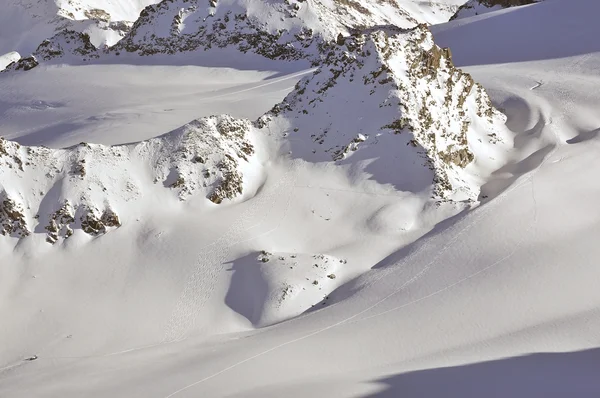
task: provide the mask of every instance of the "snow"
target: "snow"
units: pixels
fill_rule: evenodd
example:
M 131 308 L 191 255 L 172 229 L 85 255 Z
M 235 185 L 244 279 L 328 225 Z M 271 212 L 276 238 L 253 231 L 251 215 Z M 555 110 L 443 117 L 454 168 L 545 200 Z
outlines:
M 13 51 L 6 54 L 0 56 L 0 71 L 4 70 L 8 65 L 19 60 L 21 57 L 19 53 Z
M 16 139 L 23 145 L 44 145 L 52 147 L 67 147 L 84 141 L 108 145 L 139 141 L 154 137 L 179 127 L 193 119 L 214 114 L 231 113 L 234 117 L 256 118 L 285 96 L 301 76 L 311 72 L 307 65 L 293 65 L 270 63 L 257 59 L 254 63 L 249 59 L 245 66 L 234 60 L 234 54 L 216 54 L 200 58 L 179 58 L 179 65 L 171 65 L 174 60 L 154 58 L 155 64 L 139 64 L 139 59 L 119 59 L 116 64 L 49 67 L 41 66 L 26 73 L 0 77 L 0 91 L 6 94 L 0 104 L 0 111 L 4 115 L 0 120 L 0 127 L 6 139 Z M 219 61 L 212 60 L 215 55 L 221 56 Z
M 506 124 L 498 127 L 500 143 L 482 142 L 489 130 L 474 117 L 471 133 L 476 169 L 483 170 L 474 184 L 482 190 L 476 202 L 435 201 L 428 195 L 381 182 L 395 180 L 411 150 L 386 137 L 385 148 L 368 145 L 375 135 L 367 121 L 391 116 L 377 105 L 396 91 L 354 86 L 342 77 L 321 97 L 325 105 L 295 119 L 282 115 L 270 121 L 271 135 L 252 127 L 248 136 L 256 151 L 248 163 L 240 162 L 247 184 L 242 196 L 219 205 L 209 203 L 203 194 L 180 200 L 175 192 L 152 183 L 144 155 L 135 163 L 116 159 L 102 166 L 100 154 L 111 150 L 92 144 L 99 167 L 87 169 L 100 180 L 136 176 L 144 200 L 121 201 L 122 225 L 94 238 L 77 229 L 72 237 L 51 246 L 42 228 L 26 238 L 0 237 L 0 397 L 54 396 L 243 397 L 513 397 L 599 397 L 600 325 L 598 198 L 600 80 L 597 24 L 591 21 L 600 9 L 597 0 L 557 0 L 493 12 L 432 27 L 436 43 L 452 49 L 454 62 L 485 87 L 495 106 L 506 114 Z M 326 81 L 327 67 L 315 76 L 305 63 L 272 61 L 226 51 L 172 56 L 103 58 L 86 65 L 41 65 L 31 71 L 0 73 L 0 132 L 23 145 L 72 146 L 82 141 L 111 145 L 149 140 L 216 112 L 254 120 L 281 100 L 297 98 L 296 82 L 305 82 L 312 97 Z M 362 127 L 328 140 L 357 141 L 358 149 L 341 162 L 293 145 L 306 136 L 294 135 L 293 124 L 320 132 L 330 112 L 334 125 Z M 33 212 L 43 197 L 35 179 L 2 165 L 2 188 Z M 402 156 L 371 173 L 371 156 L 388 156 L 396 151 Z M 390 74 L 398 82 L 406 77 L 400 55 Z M 335 107 L 346 95 L 354 105 L 349 112 Z M 107 196 L 111 203 L 123 193 L 115 182 Z M 46 181 L 44 163 L 35 164 L 37 181 Z M 88 149 L 41 150 L 54 154 L 77 154 Z M 141 143 L 116 148 L 123 156 Z M 81 183 L 75 197 L 85 195 L 88 185 Z

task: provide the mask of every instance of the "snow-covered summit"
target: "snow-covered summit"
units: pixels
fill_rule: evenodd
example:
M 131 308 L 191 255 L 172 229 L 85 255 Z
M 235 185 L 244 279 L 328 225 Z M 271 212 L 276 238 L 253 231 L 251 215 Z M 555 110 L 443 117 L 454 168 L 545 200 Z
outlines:
M 415 11 L 412 2 L 388 2 L 324 0 L 259 1 L 251 0 L 213 0 L 209 1 L 165 0 L 158 4 L 147 7 L 136 22 L 131 32 L 117 47 L 131 51 L 136 51 L 142 54 L 171 53 L 216 47 L 234 46 L 243 52 L 253 51 L 271 58 L 295 58 L 316 56 L 313 44 L 335 40 L 338 35 L 347 35 L 356 29 L 389 24 L 407 28 L 422 22 L 430 22 L 433 18 L 422 11 L 427 8 L 441 7 L 446 14 L 453 7 L 436 4 L 422 5 Z
M 270 132 L 277 131 L 288 137 L 294 155 L 313 162 L 334 161 L 340 164 L 368 164 L 366 170 L 377 182 L 393 184 L 399 190 L 416 192 L 433 188 L 433 196 L 437 198 L 476 199 L 478 194 L 477 180 L 470 174 L 477 168 L 475 160 L 495 151 L 503 136 L 504 116 L 494 109 L 485 90 L 466 73 L 454 67 L 449 49 L 440 49 L 433 41 L 432 35 L 426 26 L 421 25 L 411 31 L 392 27 L 375 28 L 338 39 L 338 44 L 327 47 L 324 64 L 311 76 L 303 79 L 285 99 L 259 120 L 259 125 Z

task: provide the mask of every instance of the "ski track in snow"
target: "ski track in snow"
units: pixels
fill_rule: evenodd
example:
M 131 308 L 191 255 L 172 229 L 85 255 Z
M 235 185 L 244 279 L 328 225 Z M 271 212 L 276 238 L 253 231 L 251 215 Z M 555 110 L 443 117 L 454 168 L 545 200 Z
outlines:
M 537 84 L 529 89 L 532 91 L 535 90 L 542 86 L 544 84 L 543 81 L 539 81 L 535 83 Z
M 562 145 L 557 126 L 552 123 L 547 125 L 553 136 L 555 144 L 551 151 L 544 158 L 537 168 L 522 176 L 520 181 L 507 189 L 481 209 L 477 208 L 469 214 L 473 219 L 447 242 L 437 253 L 432 260 L 428 263 L 414 276 L 401 285 L 391 293 L 364 309 L 348 317 L 330 325 L 278 345 L 235 363 L 211 375 L 201 379 L 169 394 L 164 398 L 171 398 L 239 366 L 270 353 L 278 349 L 306 339 L 337 327 L 367 320 L 403 309 L 443 293 L 496 267 L 512 257 L 523 246 L 524 238 L 517 242 L 508 254 L 473 273 L 457 281 L 427 295 L 379 313 L 358 319 L 356 318 L 372 310 L 398 294 L 420 279 L 429 271 L 443 263 L 438 261 L 443 254 L 464 234 L 475 226 L 482 218 L 486 216 L 501 203 L 514 191 L 529 183 L 531 187 L 531 193 L 533 204 L 533 219 L 523 236 L 529 236 L 537 224 L 537 202 L 535 198 L 535 192 L 534 177 L 541 169 L 556 153 Z M 396 264 L 391 264 L 375 278 L 364 286 L 362 290 L 399 271 L 421 252 L 434 244 L 426 241 L 422 246 Z M 556 118 L 549 117 L 550 120 L 561 120 L 571 114 L 575 106 L 574 97 L 564 92 L 564 107 Z M 573 69 L 590 58 L 592 53 L 574 60 L 565 70 Z M 542 86 L 543 82 L 538 82 L 538 86 L 531 88 L 532 91 Z
M 222 370 L 186 386 L 164 397 L 170 398 L 176 395 L 248 362 L 272 352 L 278 349 L 306 339 L 337 327 L 370 319 L 404 308 L 437 295 L 481 274 L 502 263 L 515 254 L 524 241 L 519 242 L 509 254 L 480 270 L 454 283 L 425 296 L 389 310 L 351 322 L 356 318 L 370 311 L 401 292 L 407 287 L 418 280 L 436 265 L 439 259 L 456 240 L 475 225 L 477 221 L 490 212 L 493 207 L 488 205 L 476 214 L 474 219 L 449 241 L 438 253 L 431 262 L 424 267 L 415 276 L 404 283 L 397 289 L 372 305 L 357 313 L 333 324 L 289 341 L 283 343 L 233 364 Z M 382 272 L 378 278 L 368 284 L 364 288 L 374 284 L 383 278 L 397 272 L 402 269 L 404 264 L 409 264 L 412 258 L 430 245 L 425 244 L 403 260 L 401 264 L 393 264 L 388 267 L 389 272 Z M 539 168 L 532 172 L 518 184 L 513 186 L 495 199 L 492 203 L 498 204 L 513 191 L 530 181 Z M 554 149 L 545 159 L 549 159 L 554 153 L 558 147 Z M 533 227 L 533 222 L 527 230 L 528 233 Z M 544 160 L 540 167 L 546 162 Z
M 275 185 L 268 194 L 260 194 L 250 209 L 218 239 L 205 247 L 197 262 L 198 266 L 192 271 L 166 327 L 163 340 L 159 343 L 127 349 L 98 356 L 56 357 L 45 359 L 77 359 L 113 356 L 162 345 L 181 340 L 194 328 L 200 309 L 214 291 L 221 268 L 219 267 L 227 258 L 232 247 L 236 244 L 249 241 L 263 235 L 271 233 L 281 225 L 290 206 L 295 179 L 288 171 Z M 170 398 L 255 359 L 261 357 L 281 348 L 309 338 L 340 326 L 361 322 L 412 306 L 449 290 L 503 263 L 515 254 L 523 244 L 523 240 L 519 241 L 508 254 L 477 271 L 457 281 L 427 295 L 379 313 L 358 319 L 362 315 L 376 308 L 422 278 L 427 273 L 441 264 L 439 260 L 451 246 L 497 206 L 511 193 L 529 182 L 531 186 L 534 209 L 533 220 L 524 234 L 529 234 L 537 223 L 537 207 L 535 197 L 534 176 L 560 148 L 560 140 L 555 122 L 563 119 L 572 112 L 575 106 L 574 98 L 569 92 L 560 90 L 564 106 L 563 111 L 558 115 L 550 115 L 548 125 L 554 136 L 557 144 L 536 169 L 521 177 L 521 181 L 506 190 L 483 208 L 475 209 L 468 215 L 474 218 L 463 228 L 455 234 L 419 272 L 392 292 L 368 307 L 342 320 L 299 337 L 280 344 L 233 364 L 213 374 L 188 385 L 166 396 Z M 284 214 L 276 226 L 257 236 L 243 240 L 244 233 L 263 224 L 263 221 L 247 226 L 266 203 L 271 210 L 273 201 L 283 190 L 287 193 Z M 387 266 L 381 273 L 363 286 L 363 290 L 400 271 L 424 250 L 431 249 L 431 243 L 426 242 L 398 263 Z M 238 94 L 276 83 L 274 81 L 265 84 L 213 97 L 212 98 Z M 23 361 L 0 368 L 0 374 L 25 365 L 27 363 Z M 573 61 L 567 68 L 574 68 L 592 56 L 588 54 Z M 298 186 L 298 188 L 312 188 L 322 190 L 336 190 L 332 188 L 322 187 Z M 308 72 L 305 71 L 276 80 L 285 80 Z M 374 195 L 395 196 L 376 193 L 351 191 L 355 193 Z M 531 90 L 541 87 L 543 83 L 539 81 Z M 263 217 L 268 218 L 270 211 Z

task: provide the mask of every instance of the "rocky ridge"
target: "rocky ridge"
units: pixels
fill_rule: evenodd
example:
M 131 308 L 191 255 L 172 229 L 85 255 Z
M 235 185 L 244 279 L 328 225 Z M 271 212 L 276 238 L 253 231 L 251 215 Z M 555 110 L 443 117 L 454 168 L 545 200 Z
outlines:
M 93 53 L 88 48 L 85 54 L 69 52 L 82 62 L 103 55 L 118 55 L 124 52 L 135 53 L 139 55 L 172 54 L 195 51 L 205 51 L 215 48 L 233 48 L 244 53 L 252 52 L 270 59 L 285 60 L 307 59 L 317 65 L 323 58 L 323 54 L 330 43 L 334 42 L 339 35 L 347 35 L 354 31 L 373 26 L 393 25 L 408 28 L 427 21 L 425 17 L 412 14 L 395 1 L 331 0 L 278 0 L 269 2 L 237 0 L 164 0 L 157 4 L 152 4 L 143 9 L 139 17 L 131 27 L 125 26 L 118 30 L 125 36 L 117 44 L 109 48 L 98 49 Z M 52 47 L 70 47 L 64 45 L 64 31 L 86 33 L 67 26 L 45 41 Z M 450 15 L 454 8 L 440 3 L 430 3 L 419 7 L 436 10 L 442 15 Z M 55 52 L 43 60 L 48 61 L 53 58 L 63 59 L 66 53 Z M 93 14 L 88 10 L 86 15 L 104 21 L 100 10 Z M 38 62 L 43 62 L 33 53 L 33 58 Z
M 387 158 L 390 167 L 406 167 L 397 178 L 396 188 L 403 189 L 403 180 L 414 186 L 413 177 L 421 174 L 422 165 L 431 171 L 430 180 L 421 186 L 433 185 L 433 198 L 448 199 L 459 191 L 472 200 L 478 196 L 478 188 L 469 183 L 464 169 L 473 162 L 475 156 L 471 148 L 471 140 L 478 140 L 487 145 L 495 145 L 497 141 L 496 131 L 505 123 L 504 115 L 494 109 L 484 88 L 472 80 L 472 76 L 453 66 L 450 50 L 437 47 L 427 26 L 421 25 L 414 29 L 405 30 L 393 27 L 371 29 L 338 39 L 338 45 L 329 48 L 322 66 L 311 76 L 304 78 L 286 98 L 258 121 L 259 126 L 269 131 L 280 131 L 288 137 L 296 154 L 310 161 L 334 161 L 343 164 L 352 156 L 357 161 L 364 158 Z
M 85 143 L 66 149 L 51 149 L 43 147 L 27 147 L 0 138 L 0 234 L 21 238 L 36 232 L 45 232 L 50 243 L 69 238 L 77 228 L 94 237 L 121 225 L 120 208 L 129 203 L 145 201 L 146 186 L 170 190 L 180 200 L 186 200 L 192 196 L 203 195 L 216 204 L 233 199 L 243 192 L 244 183 L 243 168 L 251 162 L 254 148 L 250 138 L 251 122 L 244 120 L 237 120 L 225 115 L 199 119 L 163 136 L 139 143 L 109 147 Z

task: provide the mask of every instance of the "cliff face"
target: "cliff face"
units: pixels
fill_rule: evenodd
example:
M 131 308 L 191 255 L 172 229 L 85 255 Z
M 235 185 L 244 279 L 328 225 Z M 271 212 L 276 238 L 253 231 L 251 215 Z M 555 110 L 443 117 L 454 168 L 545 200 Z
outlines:
M 112 46 L 125 35 L 143 8 L 150 4 L 158 2 L 157 0 L 15 0 L 3 2 L 0 17 L 0 57 L 11 52 L 17 52 L 28 58 L 44 40 L 52 40 L 52 37 L 64 31 L 73 31 L 87 34 L 95 47 Z M 4 65 L 0 65 L 0 70 L 4 69 Z
M 296 59 L 302 57 L 319 57 L 313 46 L 322 41 L 332 41 L 339 33 L 346 34 L 353 29 L 390 24 L 408 28 L 424 21 L 422 17 L 413 15 L 396 2 L 353 0 L 335 0 L 331 1 L 309 0 L 246 1 L 242 0 L 165 0 L 144 10 L 128 35 L 117 47 L 142 54 L 170 53 L 231 46 L 243 52 L 252 51 L 270 58 L 285 59 Z M 435 7 L 423 5 L 424 8 Z

